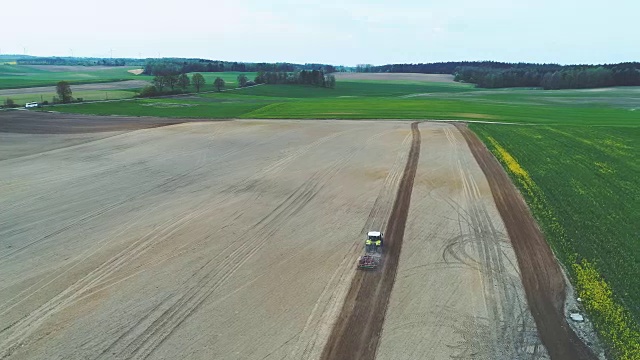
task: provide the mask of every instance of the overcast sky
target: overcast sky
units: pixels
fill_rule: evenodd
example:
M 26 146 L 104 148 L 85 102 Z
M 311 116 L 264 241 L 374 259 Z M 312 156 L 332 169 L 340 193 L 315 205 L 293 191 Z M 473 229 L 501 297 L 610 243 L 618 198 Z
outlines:
M 640 2 L 633 0 L 592 1 L 556 0 L 374 0 L 370 1 L 332 0 L 313 1 L 259 0 L 183 0 L 179 1 L 151 0 L 67 0 L 60 2 L 38 0 L 4 1 L 0 23 L 0 52 L 47 56 L 89 56 L 114 57 L 192 57 L 238 61 L 292 62 L 297 63 L 314 62 L 341 65 L 477 60 L 571 63 L 607 63 L 640 60 Z

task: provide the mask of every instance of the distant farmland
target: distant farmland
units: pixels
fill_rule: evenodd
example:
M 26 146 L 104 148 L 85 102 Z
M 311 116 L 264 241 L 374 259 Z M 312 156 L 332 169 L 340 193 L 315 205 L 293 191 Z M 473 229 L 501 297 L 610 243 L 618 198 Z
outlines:
M 22 106 L 26 102 L 39 102 L 46 101 L 51 102 L 55 94 L 55 86 L 57 82 L 63 80 L 70 83 L 74 98 L 81 98 L 86 101 L 125 99 L 134 97 L 142 88 L 151 84 L 152 76 L 133 74 L 141 70 L 137 67 L 78 66 L 26 65 L 14 66 L 0 65 L 0 103 L 4 103 L 7 98 Z M 241 72 L 224 72 L 222 73 L 203 73 L 206 83 L 200 91 L 205 92 L 214 90 L 213 85 L 215 78 L 220 77 L 226 82 L 225 89 L 232 89 L 236 87 L 237 77 Z M 243 73 L 252 80 L 257 73 Z M 185 92 L 197 92 L 193 86 L 189 86 Z
M 6 89 L 23 88 L 43 86 L 53 86 L 59 81 L 63 80 L 73 84 L 81 84 L 109 82 L 135 79 L 138 80 L 151 78 L 143 75 L 135 75 L 127 71 L 140 67 L 124 67 L 76 66 L 65 67 L 55 66 L 4 65 L 0 65 L 0 89 Z
M 637 125 L 640 113 L 634 109 L 640 101 L 640 88 L 613 88 L 606 91 L 566 90 L 553 92 L 527 89 L 489 90 L 475 89 L 472 85 L 455 83 L 360 81 L 349 81 L 339 81 L 334 89 L 295 85 L 264 85 L 220 93 L 194 94 L 184 97 L 139 100 L 125 104 L 116 102 L 64 106 L 65 112 L 105 115 L 115 114 L 122 115 L 210 118 L 277 118 L 300 119 L 418 119 L 463 120 L 544 124 Z M 236 73 L 214 73 L 209 76 L 225 76 L 235 80 Z M 174 107 L 173 111 L 165 111 L 165 107 Z M 213 90 L 208 83 L 206 90 Z

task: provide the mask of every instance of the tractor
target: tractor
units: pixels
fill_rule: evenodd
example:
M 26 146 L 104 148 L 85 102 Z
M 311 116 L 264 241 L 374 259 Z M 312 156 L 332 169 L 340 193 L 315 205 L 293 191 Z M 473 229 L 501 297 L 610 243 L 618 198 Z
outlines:
M 383 233 L 379 231 L 369 231 L 367 234 L 367 238 L 365 242 L 365 254 L 359 257 L 358 262 L 358 269 L 376 269 L 380 265 L 380 261 L 382 256 L 383 240 Z

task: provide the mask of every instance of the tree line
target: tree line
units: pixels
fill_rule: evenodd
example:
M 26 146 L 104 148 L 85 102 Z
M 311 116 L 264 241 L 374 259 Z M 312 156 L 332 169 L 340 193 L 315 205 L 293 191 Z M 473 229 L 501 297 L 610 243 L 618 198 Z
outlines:
M 372 73 L 390 72 L 388 73 L 417 73 L 440 74 L 455 74 L 458 69 L 462 67 L 468 67 L 492 69 L 511 69 L 528 68 L 534 66 L 557 70 L 563 66 L 552 64 L 516 63 L 511 63 L 491 61 L 459 61 L 457 62 L 447 62 L 421 63 L 391 64 L 376 66 L 369 64 L 357 64 L 354 70 L 357 72 Z
M 473 83 L 482 88 L 525 87 L 540 87 L 547 90 L 562 89 L 572 89 L 593 88 L 617 86 L 640 86 L 640 63 L 623 63 L 614 65 L 586 66 L 565 66 L 553 69 L 532 66 L 527 68 L 505 70 L 468 67 L 458 68 L 454 80 Z
M 258 73 L 254 80 L 249 80 L 245 73 L 237 75 L 238 87 L 243 87 L 252 86 L 258 84 L 297 84 L 310 85 L 331 88 L 335 88 L 336 81 L 334 76 L 330 74 L 326 74 L 321 70 L 302 70 L 295 72 L 266 72 L 262 71 Z M 206 86 L 206 80 L 201 73 L 196 73 L 191 76 L 185 73 L 178 73 L 165 69 L 154 76 L 152 81 L 152 85 L 144 88 L 139 95 L 141 97 L 149 97 L 163 95 L 179 94 L 185 92 L 191 85 L 195 88 L 196 92 L 200 92 Z M 226 85 L 225 80 L 217 76 L 213 83 L 213 87 L 218 91 L 222 91 Z
M 138 96 L 143 97 L 149 97 L 163 95 L 179 94 L 185 92 L 192 85 L 198 93 L 206 86 L 206 80 L 202 74 L 196 73 L 191 76 L 185 73 L 162 73 L 164 74 L 153 76 L 152 85 L 143 88 Z M 217 77 L 213 83 L 213 87 L 220 92 L 226 85 L 224 79 Z
M 355 72 L 398 72 L 450 74 L 454 75 L 455 81 L 472 83 L 479 87 L 486 88 L 525 87 L 540 87 L 544 89 L 570 89 L 591 88 L 615 86 L 640 86 L 640 63 L 633 62 L 599 65 L 572 65 L 521 63 L 512 63 L 488 61 L 477 61 L 473 62 L 449 62 L 409 64 L 393 64 L 378 66 L 366 64 L 356 65 Z
M 292 84 L 309 85 L 330 88 L 335 88 L 336 81 L 335 76 L 331 74 L 325 74 L 324 70 L 319 70 L 302 70 L 295 72 L 259 72 L 255 79 L 255 83 L 260 84 Z
M 149 75 L 156 75 L 168 72 L 182 73 L 205 72 L 223 72 L 227 71 L 246 72 L 293 72 L 303 70 L 321 69 L 326 73 L 336 72 L 337 68 L 332 65 L 324 64 L 311 64 L 275 63 L 256 63 L 234 62 L 200 59 L 190 59 L 166 58 L 164 59 L 151 59 L 146 62 L 143 73 Z

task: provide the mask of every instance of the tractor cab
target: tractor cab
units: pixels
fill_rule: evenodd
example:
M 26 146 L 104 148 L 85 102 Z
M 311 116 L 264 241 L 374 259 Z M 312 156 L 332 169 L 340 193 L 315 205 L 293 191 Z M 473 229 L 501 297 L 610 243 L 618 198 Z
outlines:
M 383 233 L 378 231 L 371 231 L 367 233 L 366 248 L 367 252 L 381 252 L 381 251 L 383 244 Z
M 369 270 L 378 268 L 381 262 L 382 256 L 383 237 L 383 233 L 379 231 L 371 231 L 367 233 L 367 238 L 365 244 L 365 254 L 358 258 L 358 268 L 365 270 L 369 269 Z

